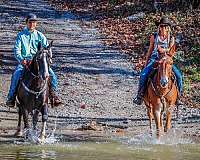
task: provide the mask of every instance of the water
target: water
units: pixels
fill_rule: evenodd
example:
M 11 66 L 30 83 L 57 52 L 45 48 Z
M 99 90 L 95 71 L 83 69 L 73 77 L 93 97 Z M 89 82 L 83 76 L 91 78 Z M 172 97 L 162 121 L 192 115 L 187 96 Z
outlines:
M 141 119 L 137 124 L 129 120 L 126 125 L 129 127 L 120 131 L 115 128 L 109 127 L 100 132 L 96 131 L 79 131 L 65 127 L 66 122 L 69 126 L 68 122 L 58 118 L 58 114 L 47 129 L 47 137 L 43 144 L 38 143 L 39 130 L 37 132 L 30 129 L 28 139 L 22 139 L 20 138 L 13 141 L 5 142 L 0 142 L 0 160 L 29 159 L 45 159 L 52 160 L 50 159 L 65 160 L 69 159 L 72 160 L 133 160 L 137 159 L 148 160 L 196 160 L 200 160 L 200 152 L 199 123 L 197 123 L 196 119 L 187 119 L 183 121 L 173 121 L 171 130 L 167 134 L 163 134 L 159 140 L 156 139 L 155 130 L 155 124 L 153 124 L 153 136 L 150 136 L 148 124 L 146 126 L 146 121 Z M 189 115 L 198 113 L 193 111 Z M 115 120 L 114 118 L 111 124 L 114 124 Z M 38 129 L 39 129 L 41 124 L 39 123 Z M 76 122 L 77 118 L 72 121 Z M 108 126 L 111 122 L 107 122 Z M 8 137 L 8 139 L 12 139 L 12 137 Z M 107 121 L 105 119 L 101 121 Z M 117 125 L 119 125 L 117 120 Z M 188 121 L 191 123 L 186 123 Z
M 113 142 L 105 143 L 107 142 L 101 143 L 92 143 L 86 142 L 84 143 L 71 143 L 48 145 L 0 145 L 0 159 L 6 160 L 17 159 L 48 159 L 68 160 L 66 159 L 75 160 L 129 160 L 133 159 L 156 160 L 186 160 L 195 160 L 200 159 L 200 144 L 195 144 L 167 145 L 148 145 L 144 146 L 138 145 L 129 145 L 129 146 L 118 143 Z
M 99 136 L 96 131 L 92 133 L 98 138 L 94 140 L 90 139 L 86 139 L 83 135 L 86 137 L 91 136 L 92 138 L 91 132 L 85 131 L 80 132 L 74 131 L 69 131 L 70 134 L 66 134 L 65 136 L 71 136 L 75 133 L 74 139 L 71 139 L 71 141 L 67 138 L 58 134 L 54 134 L 55 132 L 55 128 L 52 132 L 47 134 L 47 138 L 43 144 L 39 144 L 36 140 L 39 133 L 31 131 L 30 137 L 27 139 L 14 141 L 14 143 L 5 144 L 0 144 L 0 160 L 25 159 L 29 159 L 34 160 L 38 159 L 47 160 L 51 160 L 55 159 L 60 160 L 123 160 L 134 160 L 136 159 L 149 160 L 200 160 L 200 144 L 191 137 L 187 137 L 180 129 L 173 129 L 168 133 L 161 136 L 160 140 L 157 140 L 154 132 L 152 137 L 146 132 L 142 132 L 138 134 L 134 135 L 129 131 L 123 134 L 114 134 L 109 131 L 105 132 L 102 132 L 103 136 Z M 77 139 L 81 134 L 82 139 Z M 106 139 L 105 137 L 110 137 Z

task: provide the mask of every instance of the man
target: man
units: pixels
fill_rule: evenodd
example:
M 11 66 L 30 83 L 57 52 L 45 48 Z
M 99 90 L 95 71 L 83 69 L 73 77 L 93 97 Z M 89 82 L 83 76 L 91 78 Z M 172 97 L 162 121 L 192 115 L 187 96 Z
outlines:
M 14 72 L 12 76 L 11 83 L 9 91 L 7 98 L 6 105 L 10 107 L 14 107 L 15 105 L 16 96 L 17 88 L 19 81 L 23 73 L 24 68 L 27 64 L 28 66 L 28 61 L 32 60 L 33 56 L 35 55 L 37 51 L 38 44 L 40 41 L 43 47 L 47 47 L 48 43 L 46 37 L 40 32 L 36 30 L 37 22 L 38 20 L 36 15 L 32 13 L 29 13 L 26 19 L 26 24 L 27 26 L 20 32 L 17 35 L 14 48 L 14 55 L 18 62 L 19 63 Z M 57 106 L 61 104 L 61 102 L 58 97 L 56 93 L 57 87 L 57 78 L 52 69 L 50 68 L 49 67 L 50 81 L 50 96 L 51 104 L 55 106 Z
M 151 72 L 153 68 L 153 63 L 154 65 L 155 60 L 159 58 L 159 54 L 163 54 L 166 53 L 171 55 L 172 56 L 174 55 L 175 51 L 175 40 L 171 33 L 171 22 L 165 17 L 164 17 L 157 23 L 158 29 L 158 31 L 153 34 L 150 39 L 150 45 L 147 54 L 146 62 L 145 67 L 142 71 L 140 75 L 139 86 L 138 93 L 136 97 L 136 98 L 133 99 L 133 103 L 140 105 L 142 104 L 144 95 L 146 90 L 148 77 Z M 180 71 L 175 67 L 177 66 L 173 65 L 172 69 L 176 77 L 179 94 L 177 100 L 176 105 L 180 105 L 183 103 L 180 101 L 180 97 L 182 92 L 182 77 Z

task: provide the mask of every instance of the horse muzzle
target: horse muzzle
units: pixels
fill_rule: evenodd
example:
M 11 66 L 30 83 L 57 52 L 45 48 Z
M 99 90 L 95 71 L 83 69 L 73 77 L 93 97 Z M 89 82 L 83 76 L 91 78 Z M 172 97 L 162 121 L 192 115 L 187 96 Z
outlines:
M 163 86 L 163 88 L 167 86 L 168 82 L 168 78 L 166 78 L 162 77 L 160 80 L 160 84 L 162 88 Z
M 49 78 L 49 73 L 44 73 L 46 74 L 41 75 L 41 79 L 45 80 Z

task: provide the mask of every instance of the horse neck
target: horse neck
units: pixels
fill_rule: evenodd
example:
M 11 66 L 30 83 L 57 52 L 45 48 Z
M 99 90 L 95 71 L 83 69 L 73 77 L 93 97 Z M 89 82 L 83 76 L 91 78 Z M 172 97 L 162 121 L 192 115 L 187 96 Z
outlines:
M 30 66 L 30 70 L 34 75 L 38 75 L 39 73 L 36 61 L 34 58 Z
M 37 81 L 40 79 L 36 76 L 38 76 L 38 71 L 36 61 L 33 59 L 31 64 L 30 65 L 25 71 L 23 78 L 23 79 L 25 83 L 30 85 L 31 86 L 35 86 L 36 88 L 37 84 Z

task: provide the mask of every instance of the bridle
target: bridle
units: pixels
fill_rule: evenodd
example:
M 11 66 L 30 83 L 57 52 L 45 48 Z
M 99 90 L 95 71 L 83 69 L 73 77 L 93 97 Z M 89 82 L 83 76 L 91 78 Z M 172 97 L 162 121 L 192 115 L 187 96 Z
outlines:
M 32 94 L 36 96 L 36 99 L 38 99 L 38 97 L 48 88 L 46 87 L 48 83 L 49 77 L 46 77 L 45 80 L 41 79 L 44 81 L 44 85 L 42 87 L 39 91 L 35 91 L 29 88 L 24 82 L 25 81 L 21 81 L 23 87 L 27 92 Z M 33 76 L 33 80 L 36 78 L 42 79 L 41 78 L 39 74 L 37 75 L 32 72 L 29 67 L 31 65 L 29 64 L 30 65 L 26 67 L 27 71 Z M 34 58 L 35 58 L 35 62 L 37 63 L 37 66 L 39 66 L 39 61 L 37 57 L 39 53 L 37 53 Z M 47 58 L 47 61 L 49 67 L 49 59 L 51 59 L 51 55 L 49 53 L 49 49 L 47 48 L 48 51 L 47 54 L 49 58 Z M 39 50 L 40 54 L 43 53 L 43 49 L 44 50 L 43 48 L 40 52 Z

